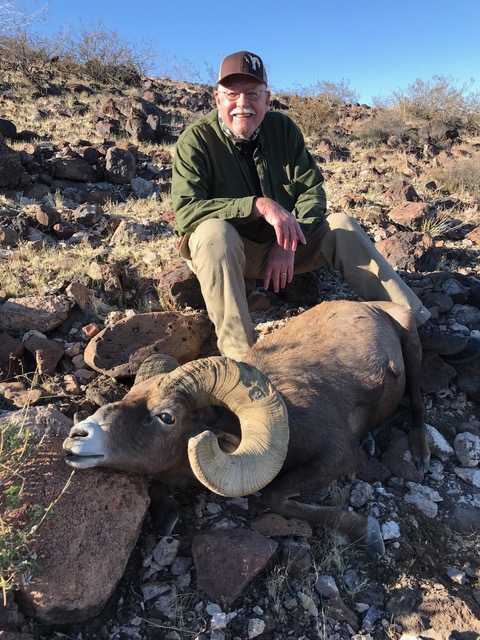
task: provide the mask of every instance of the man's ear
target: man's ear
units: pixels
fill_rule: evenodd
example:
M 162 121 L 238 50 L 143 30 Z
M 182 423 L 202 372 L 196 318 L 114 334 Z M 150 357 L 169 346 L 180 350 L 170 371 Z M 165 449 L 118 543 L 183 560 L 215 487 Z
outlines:
M 214 93 L 214 97 L 216 105 L 219 106 L 220 102 L 220 98 L 218 90 L 215 90 Z
M 271 93 L 268 89 L 266 92 L 266 100 L 267 110 L 269 110 L 269 105 L 271 94 Z

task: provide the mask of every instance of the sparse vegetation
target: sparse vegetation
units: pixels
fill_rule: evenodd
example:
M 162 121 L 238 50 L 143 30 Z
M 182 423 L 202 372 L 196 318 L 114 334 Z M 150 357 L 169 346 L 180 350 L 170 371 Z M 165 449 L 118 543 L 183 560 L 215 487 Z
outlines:
M 393 135 L 400 137 L 408 131 L 408 126 L 398 110 L 392 109 L 377 109 L 371 116 L 360 121 L 354 129 L 354 134 L 363 142 L 367 145 L 374 146 L 386 142 Z
M 475 197 L 480 197 L 480 159 L 478 155 L 473 155 L 472 157 L 459 159 L 441 168 L 432 171 L 431 176 L 437 182 L 439 187 L 451 193 L 465 193 Z
M 2 491 L 0 498 L 0 586 L 3 596 L 3 602 L 5 606 L 8 591 L 18 583 L 26 584 L 31 580 L 38 568 L 36 555 L 31 548 L 31 543 L 38 529 L 47 517 L 54 513 L 58 501 L 70 482 L 70 478 L 58 498 L 47 506 L 35 505 L 26 512 L 22 504 L 24 497 L 30 489 L 25 483 L 24 470 L 29 460 L 41 442 L 33 443 L 29 429 L 23 423 L 17 424 L 8 423 L 0 429 L 0 484 Z M 19 518 L 12 519 L 12 514 L 21 510 L 22 526 L 18 526 Z M 12 522 L 16 522 L 16 526 L 12 526 Z
M 405 119 L 425 121 L 438 120 L 454 126 L 462 126 L 478 131 L 480 115 L 480 92 L 472 90 L 474 80 L 459 86 L 455 79 L 449 76 L 438 75 L 429 80 L 418 79 L 409 85 L 405 91 L 400 90 L 393 92 L 390 102 L 403 114 Z

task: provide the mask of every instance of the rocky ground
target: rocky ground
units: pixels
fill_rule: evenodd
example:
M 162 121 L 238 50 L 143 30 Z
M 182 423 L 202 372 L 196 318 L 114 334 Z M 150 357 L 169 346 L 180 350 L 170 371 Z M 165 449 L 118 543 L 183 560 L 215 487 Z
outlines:
M 0 638 L 22 640 L 64 638 L 109 640 L 259 638 L 284 639 L 419 638 L 472 640 L 480 636 L 480 477 L 480 361 L 452 368 L 434 354 L 426 354 L 422 379 L 433 456 L 429 473 L 419 478 L 406 454 L 407 405 L 401 407 L 375 436 L 376 447 L 368 465 L 353 479 L 343 479 L 311 500 L 344 504 L 378 518 L 387 549 L 383 557 L 371 558 L 329 532 L 264 516 L 259 495 L 234 500 L 192 489 L 175 492 L 183 513 L 169 536 L 158 536 L 148 515 L 138 520 L 134 547 L 120 581 L 104 608 L 76 622 L 67 609 L 44 614 L 49 605 L 34 593 L 42 586 L 41 576 L 9 593 L 6 605 L 0 611 Z M 177 260 L 169 194 L 173 141 L 185 125 L 211 106 L 206 87 L 151 80 L 136 88 L 110 89 L 82 84 L 78 79 L 50 79 L 37 95 L 25 97 L 29 86 L 7 75 L 0 87 L 0 301 L 0 420 L 7 425 L 18 410 L 60 412 L 64 418 L 57 436 L 65 435 L 75 410 L 91 410 L 127 391 L 138 363 L 131 354 L 152 347 L 152 331 L 163 336 L 162 349 L 169 350 L 187 360 L 214 352 L 214 343 L 195 280 Z M 448 172 L 463 167 L 464 185 L 479 165 L 478 140 L 443 123 L 411 124 L 372 146 L 365 137 L 366 123 L 378 121 L 378 112 L 358 104 L 338 108 L 328 136 L 308 138 L 310 147 L 324 171 L 331 210 L 347 210 L 360 220 L 379 248 L 426 303 L 439 326 L 465 334 L 480 330 L 480 285 L 478 266 L 480 207 L 477 190 L 446 188 Z M 315 278 L 297 278 L 287 292 L 277 296 L 252 283 L 251 307 L 259 338 L 318 300 L 355 296 L 330 271 L 320 271 Z M 132 344 L 131 324 L 141 316 L 167 312 L 178 315 L 141 325 L 142 345 Z M 5 456 L 0 476 L 5 489 L 11 488 L 11 459 Z M 146 489 L 141 485 L 129 509 L 144 512 Z M 12 512 L 4 491 L 2 502 L 5 541 Z M 108 516 L 111 529 L 127 503 L 116 494 L 116 512 Z M 96 478 L 99 497 L 112 483 L 109 474 Z M 106 359 L 99 336 L 115 331 Z M 52 585 L 58 603 L 71 585 L 66 582 Z M 214 539 L 219 552 L 205 564 L 201 558 Z M 110 557 L 120 556 L 120 537 L 109 539 Z M 78 546 L 86 546 L 86 532 L 78 531 Z M 173 322 L 177 330 L 170 336 L 164 328 Z M 24 601 L 35 600 L 34 616 Z M 57 546 L 62 549 L 63 537 L 57 529 Z M 279 96 L 277 106 L 285 107 L 286 96 Z M 84 568 L 72 565 L 73 574 Z

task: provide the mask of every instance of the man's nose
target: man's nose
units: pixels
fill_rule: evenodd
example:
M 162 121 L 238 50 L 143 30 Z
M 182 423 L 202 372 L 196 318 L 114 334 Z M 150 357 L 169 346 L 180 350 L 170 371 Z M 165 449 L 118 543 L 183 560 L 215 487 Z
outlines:
M 247 106 L 248 104 L 248 100 L 245 93 L 243 92 L 242 91 L 239 95 L 239 97 L 237 100 L 237 105 L 243 107 Z

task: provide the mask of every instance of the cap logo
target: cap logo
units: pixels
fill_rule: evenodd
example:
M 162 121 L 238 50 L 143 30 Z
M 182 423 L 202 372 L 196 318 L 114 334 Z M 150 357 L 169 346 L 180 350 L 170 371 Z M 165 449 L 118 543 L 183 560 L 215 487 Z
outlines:
M 261 63 L 258 57 L 254 56 L 250 54 L 245 54 L 244 58 L 246 61 L 251 67 L 253 71 L 256 71 L 257 67 L 260 69 L 261 67 Z

